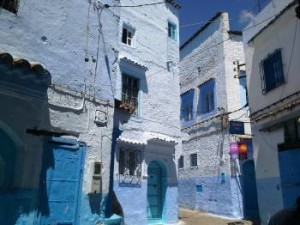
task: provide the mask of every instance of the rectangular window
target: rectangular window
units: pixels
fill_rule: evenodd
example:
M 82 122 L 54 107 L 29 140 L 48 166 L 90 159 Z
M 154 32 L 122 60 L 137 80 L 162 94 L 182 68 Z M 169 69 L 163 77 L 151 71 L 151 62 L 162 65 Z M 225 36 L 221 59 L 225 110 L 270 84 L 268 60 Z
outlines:
M 197 154 L 195 153 L 193 154 L 191 154 L 190 157 L 190 166 L 192 167 L 197 166 Z
M 260 66 L 262 83 L 262 93 L 264 94 L 273 89 L 279 86 L 284 83 L 284 77 L 282 59 L 281 49 L 276 49 L 273 53 L 268 55 L 265 59 L 260 62 Z
M 193 104 L 194 94 L 194 90 L 191 90 L 181 95 L 181 120 L 188 121 L 192 120 L 193 118 Z
M 137 150 L 127 149 L 125 149 L 121 148 L 119 154 L 119 182 L 125 184 L 138 184 L 140 183 L 141 171 L 141 152 Z
M 199 86 L 199 92 L 200 94 L 199 99 L 198 108 L 197 110 L 198 114 L 203 114 L 211 112 L 215 110 L 215 81 L 216 80 L 212 79 Z
M 11 12 L 16 14 L 18 10 L 19 6 L 19 0 L 0 0 L 0 8 L 1 8 L 5 9 Z
M 184 158 L 185 157 L 181 156 L 180 157 L 178 160 L 178 166 L 179 168 L 183 168 L 184 166 Z
M 132 46 L 133 37 L 134 33 L 134 30 L 127 27 L 123 27 L 122 36 L 122 43 L 123 43 L 127 45 Z
M 124 106 L 129 108 L 127 109 L 132 113 L 136 115 L 138 114 L 138 103 L 139 83 L 139 79 L 133 77 L 125 74 L 123 74 L 122 83 L 122 103 L 126 105 Z
M 168 22 L 168 35 L 171 39 L 176 40 L 177 38 L 177 29 L 176 25 L 170 22 Z

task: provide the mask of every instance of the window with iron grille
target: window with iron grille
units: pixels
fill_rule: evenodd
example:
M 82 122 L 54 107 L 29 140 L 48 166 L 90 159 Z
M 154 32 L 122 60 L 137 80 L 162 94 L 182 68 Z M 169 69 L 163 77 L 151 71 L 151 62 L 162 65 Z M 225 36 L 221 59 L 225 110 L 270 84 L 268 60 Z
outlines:
M 127 45 L 132 46 L 133 43 L 134 29 L 132 29 L 126 26 L 124 26 L 122 32 L 122 43 L 126 44 Z
M 177 38 L 177 29 L 176 25 L 170 22 L 168 22 L 168 35 L 171 39 L 176 40 Z
M 182 156 L 180 156 L 178 160 L 178 166 L 179 168 L 183 168 L 184 166 L 184 157 Z
M 193 154 L 191 154 L 190 157 L 190 166 L 192 167 L 197 166 L 197 154 L 195 153 Z
M 265 59 L 260 62 L 260 66 L 262 83 L 262 93 L 265 94 L 269 91 L 279 86 L 284 83 L 284 77 L 282 60 L 282 56 L 281 49 L 276 49 L 273 53 L 268 55 Z
M 126 104 L 130 108 L 132 109 L 131 112 L 136 115 L 138 114 L 138 104 L 139 86 L 139 79 L 133 77 L 125 74 L 123 74 L 122 83 L 122 103 Z
M 19 4 L 19 0 L 0 0 L 0 8 L 2 8 L 7 10 L 11 12 L 16 14 L 18 12 Z
M 122 182 L 130 182 L 140 177 L 141 175 L 141 152 L 137 150 L 121 148 L 119 152 L 119 170 L 120 180 L 122 180 Z
M 181 95 L 181 120 L 188 121 L 192 120 L 193 118 L 193 104 L 194 94 L 194 90 L 191 90 Z
M 199 94 L 200 92 L 198 107 L 198 111 L 197 109 L 198 114 L 203 114 L 211 112 L 215 110 L 215 81 L 216 80 L 212 79 L 208 81 L 199 86 Z

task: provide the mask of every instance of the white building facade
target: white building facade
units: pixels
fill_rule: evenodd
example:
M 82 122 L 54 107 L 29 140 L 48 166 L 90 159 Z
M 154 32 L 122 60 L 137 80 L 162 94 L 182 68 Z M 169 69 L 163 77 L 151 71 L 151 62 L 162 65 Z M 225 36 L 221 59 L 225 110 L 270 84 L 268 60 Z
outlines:
M 247 75 L 247 84 L 249 92 L 249 106 L 250 106 L 255 157 L 258 199 L 259 207 L 262 224 L 267 224 L 270 216 L 279 210 L 294 205 L 296 198 L 300 195 L 299 180 L 299 157 L 300 153 L 299 146 L 299 117 L 300 113 L 299 100 L 299 83 L 300 85 L 299 73 L 300 67 L 298 62 L 300 46 L 299 38 L 300 36 L 300 22 L 295 13 L 296 1 L 288 0 L 274 0 L 263 9 L 245 29 L 244 35 Z
M 121 9 L 119 28 L 120 32 L 118 38 L 121 46 L 118 55 L 119 66 L 116 84 L 116 98 L 114 122 L 114 155 L 113 188 L 117 201 L 116 205 L 123 214 L 125 224 L 131 225 L 154 224 L 177 224 L 178 218 L 177 189 L 177 179 L 175 157 L 175 151 L 180 145 L 179 100 L 179 84 L 178 67 L 179 55 L 178 11 L 180 7 L 174 0 L 142 7 L 137 9 L 129 7 Z M 147 4 L 149 1 L 131 1 L 123 0 L 120 4 L 129 6 L 133 4 Z
M 47 1 L 0 1 L 0 100 L 1 104 L 0 115 L 0 172 L 0 224 L 102 224 L 105 220 L 106 203 L 108 198 L 111 163 L 111 152 L 113 127 L 115 70 L 118 67 L 115 52 L 118 45 L 119 15 L 117 8 L 105 8 L 103 3 L 113 4 L 117 1 L 60 1 L 55 3 Z
M 257 204 L 256 200 L 255 179 L 250 178 L 254 171 L 252 156 L 251 132 L 249 123 L 245 83 L 244 53 L 241 32 L 230 31 L 228 13 L 218 13 L 188 40 L 181 46 L 180 53 L 181 117 L 181 124 L 183 140 L 182 149 L 175 154 L 178 160 L 179 207 L 204 211 L 226 216 L 238 218 L 247 217 L 257 218 Z M 233 152 L 243 148 L 243 152 Z

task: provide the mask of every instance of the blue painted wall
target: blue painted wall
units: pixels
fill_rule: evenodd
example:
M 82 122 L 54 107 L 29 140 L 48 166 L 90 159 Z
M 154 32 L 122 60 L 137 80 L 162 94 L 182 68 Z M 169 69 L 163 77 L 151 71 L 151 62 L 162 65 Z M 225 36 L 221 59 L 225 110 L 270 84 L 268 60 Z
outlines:
M 180 207 L 192 209 L 197 210 L 202 210 L 213 213 L 225 216 L 234 217 L 241 217 L 243 210 L 241 199 L 238 201 L 240 193 L 238 185 L 236 179 L 229 176 L 225 176 L 225 183 L 220 177 L 214 176 L 216 177 L 194 177 L 186 179 L 179 179 L 178 186 L 179 191 L 178 194 L 178 199 Z M 197 185 L 202 185 L 202 191 L 197 190 Z

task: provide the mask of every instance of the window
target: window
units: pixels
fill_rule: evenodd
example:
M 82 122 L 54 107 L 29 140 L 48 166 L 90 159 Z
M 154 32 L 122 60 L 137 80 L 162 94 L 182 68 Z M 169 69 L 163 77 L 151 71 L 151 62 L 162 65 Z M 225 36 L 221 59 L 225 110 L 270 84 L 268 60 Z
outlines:
M 132 44 L 133 40 L 134 30 L 128 27 L 123 27 L 122 36 L 122 43 L 123 43 L 127 45 L 132 46 L 133 42 Z
M 176 25 L 170 22 L 168 22 L 168 35 L 171 39 L 176 40 L 177 38 L 177 30 Z
M 19 0 L 0 0 L 0 7 L 16 14 L 18 10 L 19 4 Z
M 120 183 L 125 183 L 136 184 L 140 183 L 141 171 L 141 152 L 137 150 L 127 149 L 121 148 L 119 154 L 119 179 Z
M 178 160 L 178 166 L 179 168 L 183 168 L 184 166 L 184 157 L 182 156 L 180 156 Z
M 199 92 L 200 94 L 199 99 L 198 110 L 198 114 L 203 114 L 208 113 L 214 111 L 215 107 L 215 81 L 216 80 L 212 79 L 199 86 Z
M 281 49 L 276 49 L 273 53 L 268 55 L 265 59 L 261 61 L 260 65 L 262 84 L 262 93 L 264 94 L 273 89 L 279 86 L 284 83 L 284 75 L 283 71 L 282 58 Z
M 126 106 L 130 109 L 129 111 L 134 114 L 137 115 L 138 113 L 138 101 L 139 85 L 139 81 L 138 79 L 125 74 L 123 74 L 122 83 L 122 103 L 127 105 Z
M 293 120 L 289 120 L 284 123 L 284 137 L 285 143 L 289 144 L 294 143 L 298 143 L 300 141 L 299 139 L 298 128 L 299 124 L 297 119 L 291 119 Z
M 193 104 L 194 94 L 194 90 L 191 90 L 181 95 L 181 120 L 188 121 L 192 120 L 193 118 Z
M 190 166 L 192 167 L 197 166 L 197 154 L 195 153 L 193 154 L 191 154 L 190 157 Z

